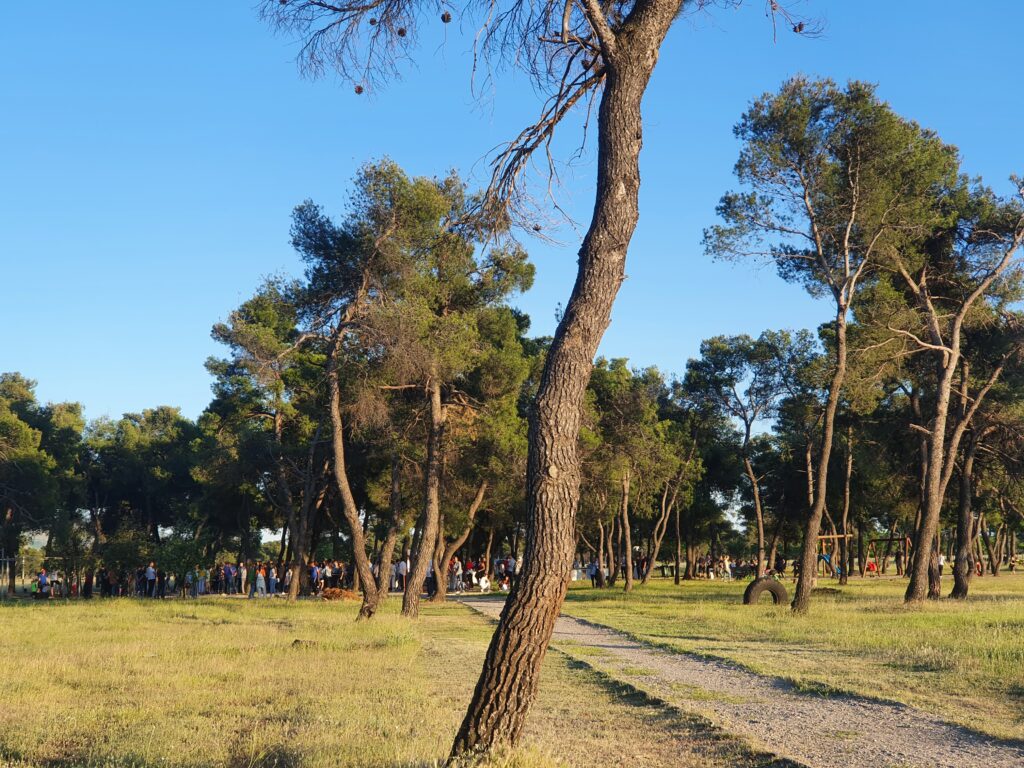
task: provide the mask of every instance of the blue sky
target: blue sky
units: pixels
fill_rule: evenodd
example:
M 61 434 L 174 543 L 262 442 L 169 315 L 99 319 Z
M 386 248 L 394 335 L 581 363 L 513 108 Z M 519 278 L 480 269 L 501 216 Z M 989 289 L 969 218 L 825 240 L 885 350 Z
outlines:
M 0 264 L 4 287 L 0 311 L 0 370 L 17 370 L 38 381 L 41 400 L 80 400 L 91 418 L 169 403 L 196 417 L 211 397 L 203 360 L 219 351 L 208 330 L 251 294 L 264 275 L 300 270 L 287 238 L 291 208 L 307 197 L 340 214 L 352 175 L 361 163 L 388 154 L 413 174 L 434 175 L 455 167 L 478 182 L 485 177 L 484 155 L 532 119 L 539 99 L 524 78 L 503 74 L 488 98 L 477 101 L 469 89 L 471 29 L 438 24 L 421 39 L 420 56 L 389 89 L 360 96 L 335 79 L 303 81 L 294 64 L 295 45 L 258 22 L 250 0 L 185 0 L 173 3 L 0 3 Z M 704 337 L 774 328 L 814 327 L 828 317 L 828 309 L 777 278 L 772 270 L 714 263 L 700 249 L 701 231 L 714 220 L 714 203 L 733 183 L 731 171 L 738 149 L 730 130 L 750 99 L 796 73 L 873 81 L 899 112 L 936 130 L 962 150 L 965 169 L 1007 193 L 1010 172 L 1024 173 L 1024 100 L 1020 96 L 1020 30 L 1024 28 L 1024 2 L 997 0 L 973 7 L 953 0 L 805 0 L 803 7 L 828 25 L 820 40 L 772 34 L 760 0 L 738 10 L 717 10 L 679 23 L 668 38 L 646 100 L 641 222 L 633 241 L 624 285 L 600 353 L 679 373 Z M 568 297 L 575 271 L 576 234 L 564 227 L 561 247 L 527 242 L 539 272 L 535 288 L 516 302 L 533 317 L 535 333 L 552 332 L 556 307 Z M 584 223 L 592 205 L 593 156 L 586 154 L 565 177 L 559 200 Z M 568 153 L 580 133 L 569 124 L 559 147 Z

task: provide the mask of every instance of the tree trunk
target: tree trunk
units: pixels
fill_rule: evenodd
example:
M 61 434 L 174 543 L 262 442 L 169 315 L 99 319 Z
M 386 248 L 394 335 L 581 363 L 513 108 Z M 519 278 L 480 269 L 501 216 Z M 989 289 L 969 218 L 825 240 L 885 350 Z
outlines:
M 844 481 L 844 489 L 843 508 L 841 520 L 841 528 L 839 532 L 842 537 L 839 541 L 839 547 L 841 570 L 839 582 L 842 586 L 848 583 L 849 569 L 849 540 L 847 536 L 848 532 L 851 492 L 851 483 L 853 467 L 853 431 L 852 426 L 847 426 L 846 463 Z
M 956 537 L 956 549 L 953 567 L 954 587 L 949 597 L 957 599 L 965 599 L 968 595 L 970 582 L 974 572 L 974 560 L 971 552 L 973 520 L 972 509 L 973 491 L 972 487 L 973 467 L 978 443 L 972 434 L 966 445 L 961 469 Z
M 402 615 L 416 619 L 420 599 L 429 564 L 435 555 L 433 549 L 439 527 L 441 464 L 442 445 L 447 415 L 447 408 L 442 402 L 440 381 L 433 376 L 427 386 L 430 405 L 431 422 L 428 435 L 427 458 L 425 477 L 424 512 L 421 520 L 422 528 L 419 547 L 417 547 L 403 597 Z M 440 576 L 435 571 L 435 580 Z
M 836 331 L 836 366 L 830 383 L 824 418 L 814 490 L 814 503 L 805 526 L 803 546 L 800 557 L 801 567 L 795 595 L 792 606 L 794 612 L 807 612 L 816 571 L 818 536 L 827 496 L 827 479 L 830 455 L 832 448 L 835 418 L 846 370 L 847 343 L 846 339 L 847 311 L 846 304 L 839 302 L 835 323 Z
M 15 516 L 15 510 L 11 505 L 5 509 L 2 529 L 3 533 L 3 548 L 8 559 L 9 557 L 7 573 L 8 578 L 7 593 L 13 597 L 16 593 L 16 561 L 20 545 L 20 533 Z
M 468 517 L 467 524 L 459 535 L 444 547 L 440 560 L 440 565 L 444 569 L 443 578 L 441 574 L 438 575 L 438 589 L 433 602 L 445 602 L 447 590 L 447 573 L 448 565 L 455 554 L 465 543 L 472 531 L 476 515 L 482 503 L 488 487 L 488 480 L 483 480 L 478 487 L 477 491 L 468 511 Z M 434 570 L 437 572 L 437 565 Z
M 621 490 L 622 494 L 620 511 L 621 517 L 621 530 L 624 535 L 624 554 L 625 562 L 624 585 L 624 592 L 628 593 L 632 590 L 634 581 L 633 568 L 633 560 L 630 517 L 629 519 L 629 507 L 631 476 L 631 470 L 625 469 L 621 481 Z
M 866 553 L 864 543 L 864 522 L 860 521 L 857 527 L 857 533 L 858 537 L 857 550 L 858 567 L 861 578 L 865 578 L 867 564 L 866 559 Z
M 669 520 L 675 507 L 678 490 L 682 479 L 682 473 L 679 474 L 670 497 L 669 493 L 671 481 L 666 482 L 660 501 L 660 517 L 656 520 L 650 543 L 650 548 L 648 558 L 649 565 L 642 579 L 642 584 L 647 584 L 659 556 L 663 539 L 667 531 Z
M 939 555 L 941 548 L 941 531 L 937 530 L 935 538 L 933 542 L 931 556 L 929 560 L 928 574 L 927 595 L 928 599 L 937 599 L 941 597 L 941 572 L 939 566 Z
M 340 339 L 340 324 L 339 331 L 335 334 L 329 354 L 327 373 L 329 388 L 328 395 L 332 429 L 332 445 L 334 460 L 331 464 L 336 488 L 341 498 L 342 508 L 352 539 L 353 560 L 362 586 L 362 604 L 358 615 L 358 619 L 370 619 L 379 606 L 379 595 L 373 578 L 358 509 L 350 487 L 345 456 L 343 424 L 340 399 L 340 385 L 338 371 L 338 359 Z
M 982 539 L 984 543 L 987 556 L 990 566 L 990 571 L 994 577 L 998 575 L 998 570 L 995 566 L 995 560 L 996 560 L 990 536 L 987 527 L 982 530 Z
M 489 579 L 493 579 L 492 564 L 492 557 L 491 557 L 494 534 L 494 527 L 492 526 L 489 530 L 485 555 L 485 572 Z
M 621 568 L 621 546 L 622 542 L 621 521 L 619 515 L 614 515 L 610 524 L 608 538 L 610 563 L 608 585 L 610 587 L 614 587 L 618 579 Z
M 764 521 L 758 481 L 748 455 L 744 454 L 743 459 L 744 468 L 751 486 L 753 499 L 757 531 L 757 577 L 763 576 L 766 572 L 765 559 L 765 538 Z
M 401 481 L 401 458 L 397 452 L 392 456 L 391 477 L 391 482 L 389 506 L 391 514 L 391 520 L 381 548 L 378 562 L 377 589 L 380 601 L 387 598 L 389 591 L 394 550 L 402 524 Z
M 604 575 L 605 561 L 605 541 L 604 526 L 602 522 L 598 520 L 598 543 L 596 583 L 597 587 L 602 588 L 606 585 L 606 580 Z
M 679 585 L 681 581 L 681 576 L 680 572 L 681 564 L 681 548 L 682 546 L 680 528 L 680 512 L 678 506 L 674 508 L 674 517 L 676 542 L 674 564 L 674 584 Z
M 1006 524 L 1003 522 L 997 530 L 994 549 L 989 548 L 990 565 L 990 569 L 993 576 L 999 576 L 1001 565 L 1002 565 L 1005 542 Z
M 453 745 L 452 756 L 488 750 L 499 744 L 515 744 L 537 692 L 540 668 L 568 586 L 580 480 L 577 447 L 583 402 L 597 348 L 610 319 L 611 308 L 624 276 L 626 252 L 638 220 L 639 156 L 642 140 L 641 100 L 658 57 L 658 50 L 682 2 L 678 0 L 633 7 L 621 38 L 602 40 L 605 79 L 598 116 L 598 179 L 593 219 L 579 253 L 579 274 L 548 354 L 530 420 L 526 499 L 526 543 L 520 575 L 510 594 L 490 644 L 475 692 Z

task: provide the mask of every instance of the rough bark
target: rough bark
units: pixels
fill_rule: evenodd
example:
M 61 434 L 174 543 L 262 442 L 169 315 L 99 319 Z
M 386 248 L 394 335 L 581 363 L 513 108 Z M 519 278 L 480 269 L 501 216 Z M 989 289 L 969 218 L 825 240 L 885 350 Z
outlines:
M 955 314 L 948 320 L 938 312 L 932 301 L 925 274 L 916 283 L 905 270 L 903 276 L 929 323 L 930 344 L 926 346 L 934 356 L 938 382 L 935 411 L 927 433 L 929 451 L 926 501 L 915 543 L 916 556 L 905 596 L 905 602 L 920 602 L 927 597 L 939 597 L 938 570 L 930 567 L 932 558 L 921 557 L 938 534 L 939 520 L 947 486 L 953 472 L 960 441 L 985 397 L 1001 374 L 1004 363 L 998 365 L 985 384 L 974 395 L 969 408 L 964 401 L 958 421 L 947 438 L 947 427 L 953 381 L 962 360 L 962 330 L 968 314 L 975 302 L 982 298 L 994 282 L 1006 269 L 1024 240 L 1024 220 L 1018 224 L 1011 244 L 1004 252 L 1000 260 L 978 283 L 972 292 L 962 302 Z M 963 373 L 963 382 L 968 379 L 966 369 Z
M 601 44 L 607 74 L 598 115 L 597 191 L 593 219 L 579 253 L 579 274 L 547 357 L 530 422 L 527 476 L 527 531 L 520 576 L 510 594 L 490 644 L 475 692 L 453 746 L 453 756 L 480 751 L 518 740 L 537 691 L 540 669 L 569 581 L 580 477 L 577 447 L 583 401 L 597 347 L 609 323 L 612 305 L 624 277 L 626 251 L 638 220 L 639 156 L 642 143 L 641 101 L 656 62 L 660 46 L 680 6 L 680 0 L 652 0 L 636 4 L 617 33 L 610 33 L 602 11 L 591 21 L 603 29 Z
M 362 589 L 362 604 L 358 615 L 358 619 L 370 619 L 379 606 L 379 594 L 375 583 L 366 549 L 363 527 L 359 518 L 359 511 L 352 493 L 348 477 L 344 443 L 344 433 L 340 399 L 340 386 L 338 370 L 339 334 L 335 334 L 330 351 L 327 368 L 329 407 L 331 422 L 331 440 L 334 459 L 331 463 L 335 485 L 342 503 L 342 510 L 352 538 L 353 559 Z
M 411 618 L 417 618 L 420 598 L 430 563 L 434 557 L 434 547 L 439 527 L 441 466 L 441 457 L 447 412 L 441 396 L 441 382 L 433 376 L 427 385 L 431 419 L 428 440 L 425 476 L 424 509 L 421 519 L 422 532 L 414 555 L 403 598 L 402 615 Z M 435 579 L 442 575 L 435 573 Z
M 956 539 L 956 549 L 953 567 L 954 586 L 950 598 L 967 599 L 971 579 L 974 573 L 974 560 L 971 552 L 973 520 L 972 510 L 973 490 L 972 486 L 973 468 L 978 443 L 972 434 L 966 444 L 961 468 L 958 507 Z

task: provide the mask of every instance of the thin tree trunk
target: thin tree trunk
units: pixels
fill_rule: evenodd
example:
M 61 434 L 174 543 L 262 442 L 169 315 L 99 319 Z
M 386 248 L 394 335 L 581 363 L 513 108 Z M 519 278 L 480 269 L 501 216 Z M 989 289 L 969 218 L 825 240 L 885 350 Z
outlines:
M 853 430 L 852 425 L 847 427 L 846 454 L 846 463 L 844 481 L 844 489 L 843 508 L 841 520 L 841 528 L 839 532 L 842 537 L 839 541 L 841 571 L 839 580 L 841 585 L 847 585 L 849 573 L 849 540 L 847 536 L 848 531 L 851 493 L 851 485 L 853 466 Z
M 990 571 L 994 577 L 999 574 L 994 564 L 995 562 L 995 556 L 990 536 L 987 527 L 981 531 L 982 539 L 985 545 L 985 549 L 990 566 Z
M 743 459 L 744 468 L 751 486 L 754 505 L 757 533 L 757 577 L 763 576 L 766 572 L 765 559 L 765 539 L 764 520 L 758 481 L 748 455 L 744 454 Z
M 329 406 L 332 429 L 332 445 L 334 460 L 331 464 L 336 488 L 340 496 L 343 511 L 352 539 L 353 558 L 362 588 L 362 604 L 358 615 L 359 619 L 370 619 L 375 613 L 379 604 L 379 596 L 373 576 L 366 548 L 362 525 L 359 518 L 359 511 L 350 487 L 345 456 L 343 423 L 341 410 L 338 362 L 340 335 L 340 329 L 335 335 L 330 349 L 327 369 Z
M 9 557 L 7 573 L 8 577 L 7 592 L 13 597 L 16 593 L 16 561 L 20 545 L 20 533 L 16 527 L 15 512 L 13 506 L 8 506 L 4 512 L 3 533 L 3 547 L 7 557 Z
M 681 564 L 681 548 L 682 546 L 680 528 L 680 512 L 677 505 L 674 510 L 675 536 L 676 540 L 674 566 L 674 584 L 679 585 L 681 581 L 681 576 L 680 572 Z
M 624 536 L 624 555 L 625 559 L 624 592 L 628 593 L 632 590 L 634 581 L 633 570 L 633 561 L 631 531 L 631 525 L 629 515 L 629 507 L 631 476 L 631 471 L 627 468 L 622 475 L 621 488 L 622 493 L 620 510 L 621 518 L 621 529 Z
M 802 613 L 808 610 L 816 569 L 818 536 L 827 496 L 827 481 L 829 462 L 832 448 L 835 418 L 846 370 L 847 344 L 846 338 L 847 310 L 846 305 L 840 301 L 835 321 L 836 335 L 836 366 L 830 383 L 824 418 L 814 492 L 815 498 L 804 531 L 800 573 L 792 606 L 794 612 Z
M 454 555 L 465 543 L 473 529 L 475 518 L 485 496 L 488 486 L 488 480 L 483 480 L 480 484 L 468 511 L 468 519 L 466 525 L 460 534 L 443 548 L 439 564 L 444 570 L 443 576 L 438 574 L 438 589 L 433 602 L 445 602 L 447 592 L 447 573 L 448 565 Z M 434 573 L 438 572 L 436 565 Z
M 609 587 L 614 587 L 618 579 L 621 569 L 622 556 L 621 555 L 622 541 L 621 520 L 619 515 L 615 515 L 612 520 L 609 530 L 609 556 L 611 559 L 610 568 Z
M 377 589 L 380 601 L 386 599 L 389 591 L 394 550 L 402 524 L 401 477 L 401 456 L 396 452 L 392 457 L 390 498 L 389 503 L 391 518 L 380 552 L 378 562 Z
M 492 526 L 489 530 L 485 555 L 485 572 L 489 579 L 493 579 L 492 564 L 492 557 L 491 557 L 494 534 L 494 527 Z
M 660 515 L 655 524 L 651 539 L 651 544 L 648 557 L 649 565 L 642 579 L 642 584 L 647 584 L 659 556 L 663 539 L 667 531 L 669 520 L 675 507 L 676 500 L 682 477 L 682 472 L 675 478 L 676 482 L 669 497 L 669 489 L 672 483 L 667 481 L 660 500 L 661 507 Z
M 422 518 L 422 533 L 419 546 L 415 552 L 403 599 L 402 615 L 413 618 L 418 616 L 419 603 L 429 564 L 435 555 L 433 549 L 439 526 L 440 502 L 441 456 L 447 413 L 446 407 L 442 402 L 440 381 L 433 376 L 427 386 L 430 405 L 431 422 L 428 435 L 427 462 L 425 477 L 424 510 Z M 435 580 L 439 575 L 435 571 Z
M 973 468 L 977 447 L 977 441 L 972 434 L 968 439 L 961 468 L 956 537 L 956 549 L 953 567 L 954 587 L 949 597 L 957 599 L 967 599 L 971 579 L 974 573 L 974 563 L 971 551 L 973 519 L 972 510 L 973 491 L 972 486 Z
M 577 449 L 582 407 L 597 348 L 610 319 L 611 308 L 625 273 L 626 251 L 638 220 L 639 156 L 642 140 L 641 101 L 656 62 L 661 43 L 681 5 L 681 0 L 634 6 L 620 41 L 605 31 L 602 42 L 605 81 L 598 114 L 598 181 L 593 219 L 579 253 L 577 281 L 549 350 L 530 421 L 527 485 L 527 531 L 521 573 L 510 594 L 490 644 L 475 692 L 452 748 L 453 757 L 517 742 L 538 687 L 540 668 L 568 586 L 580 480 Z
M 950 400 L 954 376 L 961 359 L 960 344 L 960 322 L 970 304 L 970 299 L 959 314 L 950 333 L 949 345 L 937 362 L 938 381 L 935 414 L 928 433 L 928 463 L 926 504 L 915 543 L 915 551 L 922 556 L 938 535 L 941 511 L 947 486 L 952 476 L 960 441 L 970 424 L 972 416 L 1001 374 L 1003 363 L 997 366 L 984 386 L 975 393 L 968 409 L 965 393 L 961 395 L 963 411 L 947 439 L 946 430 L 949 417 Z M 921 602 L 926 596 L 933 599 L 941 595 L 937 567 L 932 567 L 932 561 L 938 557 L 933 549 L 933 557 L 915 557 L 911 578 L 905 594 L 905 602 Z M 998 274 L 998 270 L 988 274 L 983 283 Z M 1008 251 L 1002 263 L 1004 267 L 1012 252 Z M 980 286 L 972 296 L 979 296 Z
M 864 544 L 864 526 L 863 521 L 859 521 L 857 528 L 857 532 L 858 538 L 857 549 L 858 567 L 861 578 L 865 578 L 867 564 L 866 559 L 866 554 Z

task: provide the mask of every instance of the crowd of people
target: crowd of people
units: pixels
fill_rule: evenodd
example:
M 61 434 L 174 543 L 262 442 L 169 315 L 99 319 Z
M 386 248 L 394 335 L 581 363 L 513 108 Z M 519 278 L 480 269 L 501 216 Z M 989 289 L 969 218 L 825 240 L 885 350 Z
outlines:
M 221 562 L 211 567 L 195 566 L 181 574 L 167 572 L 152 561 L 133 569 L 101 568 L 80 582 L 61 573 L 49 573 L 45 567 L 39 571 L 30 588 L 34 598 L 90 596 L 97 592 L 100 597 L 130 597 L 160 599 L 173 596 L 196 598 L 207 595 L 242 595 L 251 598 L 265 598 L 289 592 L 293 570 L 271 561 Z M 444 575 L 448 592 L 509 592 L 516 578 L 518 563 L 513 555 L 504 554 L 491 560 L 489 569 L 486 558 L 467 558 L 464 564 L 457 555 L 451 559 Z M 757 560 L 704 553 L 695 557 L 693 573 L 695 578 L 729 580 L 753 577 L 757 570 Z M 354 588 L 354 570 L 340 559 L 310 562 L 308 573 L 309 594 L 320 595 L 325 589 Z M 572 577 L 574 581 L 588 578 L 594 587 L 602 586 L 609 577 L 608 569 L 595 559 L 573 562 Z M 406 556 L 390 565 L 389 591 L 404 592 L 411 569 L 410 558 Z M 635 558 L 632 566 L 634 579 L 642 580 L 652 565 L 646 555 Z M 432 598 L 438 591 L 438 576 L 431 561 L 428 565 L 424 589 Z M 784 578 L 789 564 L 782 555 L 778 555 L 765 575 Z M 867 561 L 868 576 L 877 575 L 876 563 Z M 662 576 L 669 575 L 673 565 L 662 563 Z M 1009 558 L 1008 568 L 1011 573 L 1017 568 L 1016 558 Z M 372 570 L 376 579 L 379 572 L 379 563 L 373 563 Z M 793 562 L 793 576 L 799 576 L 798 563 Z M 624 573 L 627 566 L 623 558 L 618 573 Z M 943 571 L 946 559 L 940 555 L 939 568 Z M 818 560 L 828 560 L 826 554 Z
M 207 567 L 197 564 L 183 572 L 167 572 L 154 561 L 134 568 L 122 569 L 103 567 L 78 579 L 69 579 L 63 574 L 52 574 L 44 567 L 37 574 L 30 587 L 33 597 L 40 599 L 55 597 L 131 597 L 157 599 L 172 597 L 196 598 L 207 595 L 242 595 L 251 598 L 262 598 L 288 593 L 293 576 L 292 569 L 272 561 L 241 561 L 223 562 Z M 514 556 L 505 555 L 494 559 L 488 571 L 486 558 L 467 559 L 464 565 L 457 555 L 451 559 L 445 577 L 448 591 L 461 592 L 476 589 L 485 593 L 495 589 L 508 592 L 516 575 L 517 562 Z M 308 593 L 319 596 L 325 589 L 354 588 L 354 569 L 341 560 L 312 561 L 308 567 Z M 411 569 L 410 559 L 407 555 L 391 565 L 389 587 L 391 591 L 404 592 Z M 438 592 L 438 581 L 432 561 L 428 566 L 424 588 L 430 597 Z M 374 563 L 372 568 L 375 578 L 379 571 L 379 563 Z

